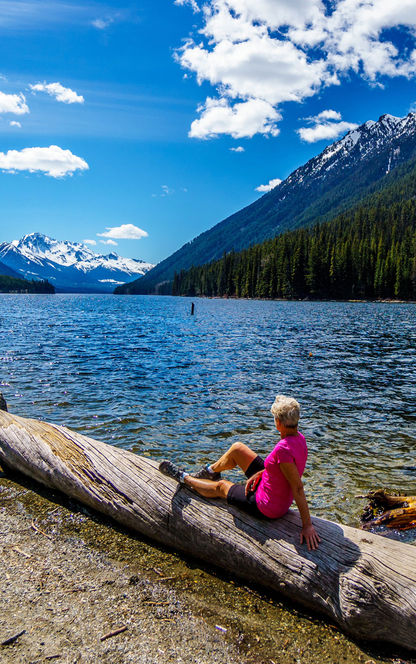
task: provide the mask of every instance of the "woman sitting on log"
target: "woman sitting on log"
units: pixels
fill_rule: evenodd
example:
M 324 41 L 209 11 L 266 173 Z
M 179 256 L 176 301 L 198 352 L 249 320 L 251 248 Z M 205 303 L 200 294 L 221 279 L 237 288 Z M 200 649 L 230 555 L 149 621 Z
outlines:
M 170 461 L 162 461 L 159 466 L 160 471 L 193 489 L 204 498 L 224 498 L 230 504 L 238 507 L 252 515 L 274 519 L 281 517 L 287 512 L 295 499 L 302 521 L 302 528 L 300 536 L 300 544 L 305 540 L 309 550 L 317 548 L 320 539 L 312 524 L 301 478 L 306 464 L 307 450 L 305 438 L 298 430 L 298 423 L 300 415 L 300 406 L 296 400 L 279 394 L 271 408 L 276 427 L 281 437 L 274 449 L 264 460 L 243 443 L 238 442 L 233 444 L 218 461 L 204 467 L 193 476 L 187 473 Z M 236 484 L 221 478 L 221 472 L 232 469 L 239 466 L 249 479 L 245 484 Z

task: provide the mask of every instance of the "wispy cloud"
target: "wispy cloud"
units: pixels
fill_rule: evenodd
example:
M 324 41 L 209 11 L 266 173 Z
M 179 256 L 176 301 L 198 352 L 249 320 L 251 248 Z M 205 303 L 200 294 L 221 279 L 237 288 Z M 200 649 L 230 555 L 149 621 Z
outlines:
M 174 189 L 172 189 L 167 185 L 161 185 L 162 193 L 161 195 L 164 196 L 168 196 L 173 194 L 174 193 Z
M 176 192 L 175 191 L 174 189 L 165 184 L 161 186 L 161 193 L 157 194 L 156 193 L 152 193 L 152 197 L 155 198 L 160 197 L 164 197 L 172 195 Z M 182 191 L 186 192 L 187 190 L 186 188 L 182 188 Z
M 105 18 L 97 18 L 91 21 L 91 25 L 99 30 L 104 30 L 112 24 L 113 24 L 115 19 L 112 17 L 109 17 Z
M 244 147 L 240 146 L 236 147 L 232 147 L 228 149 L 233 152 L 240 153 L 246 152 L 245 151 Z
M 20 171 L 37 172 L 56 178 L 71 175 L 78 170 L 87 170 L 89 167 L 86 161 L 75 155 L 69 150 L 65 150 L 55 145 L 52 145 L 46 148 L 40 147 L 25 148 L 21 150 L 10 150 L 6 153 L 0 152 L 0 169 L 7 172 L 15 173 Z
M 33 92 L 45 92 L 56 99 L 57 101 L 68 104 L 79 103 L 84 103 L 84 98 L 82 95 L 78 95 L 76 92 L 69 88 L 62 86 L 62 84 L 58 82 L 48 83 L 42 83 L 30 84 L 29 87 Z
M 87 2 L 78 4 L 70 1 L 62 2 L 58 2 L 55 0 L 36 0 L 36 2 L 28 0 L 2 0 L 0 4 L 0 29 L 34 30 L 41 26 L 50 26 L 62 23 L 75 23 L 86 22 L 89 17 L 93 18 L 94 13 L 96 13 L 96 6 Z
M 29 113 L 29 108 L 26 103 L 26 98 L 22 93 L 18 94 L 9 94 L 0 92 L 0 113 L 10 113 L 20 115 Z
M 97 241 L 93 239 L 87 239 L 83 240 L 83 243 L 88 245 L 95 246 L 97 245 Z
M 22 126 L 20 122 L 16 121 L 10 121 L 9 124 L 10 126 L 15 127 L 21 128 Z
M 255 190 L 261 193 L 266 193 L 270 191 L 280 184 L 283 180 L 276 178 L 275 179 L 271 179 L 267 184 L 259 185 L 259 186 L 255 188 Z
M 179 6 L 183 6 L 187 5 L 191 7 L 195 14 L 196 13 L 200 11 L 201 11 L 200 8 L 197 3 L 196 0 L 174 0 L 174 4 L 178 5 Z
M 112 23 L 124 20 L 136 20 L 135 13 L 127 9 L 114 8 L 111 3 L 99 2 L 92 0 L 84 2 L 73 0 L 0 0 L 0 30 L 31 31 L 41 28 L 46 29 L 51 29 L 55 26 L 64 24 L 65 26 L 74 25 L 92 26 L 102 31 Z
M 109 240 L 100 240 L 100 244 L 101 243 L 105 245 L 118 246 L 118 243 L 111 239 L 107 239 Z
M 97 233 L 97 237 L 103 237 L 113 239 L 140 239 L 148 236 L 147 232 L 132 224 L 123 224 L 118 227 L 107 227 L 105 233 Z

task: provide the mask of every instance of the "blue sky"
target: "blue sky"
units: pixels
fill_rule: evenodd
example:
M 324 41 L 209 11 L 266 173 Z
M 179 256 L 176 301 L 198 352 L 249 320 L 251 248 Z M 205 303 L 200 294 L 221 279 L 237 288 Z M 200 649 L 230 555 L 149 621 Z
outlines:
M 122 255 L 158 262 L 204 230 L 262 195 L 256 188 L 281 179 L 355 125 L 388 113 L 404 117 L 416 103 L 416 2 L 412 0 L 337 0 L 330 3 L 314 0 L 175 0 L 108 3 L 4 0 L 0 5 L 0 195 L 1 199 L 0 240 L 10 241 L 33 231 L 72 241 L 91 241 L 90 247 L 102 254 L 114 249 Z

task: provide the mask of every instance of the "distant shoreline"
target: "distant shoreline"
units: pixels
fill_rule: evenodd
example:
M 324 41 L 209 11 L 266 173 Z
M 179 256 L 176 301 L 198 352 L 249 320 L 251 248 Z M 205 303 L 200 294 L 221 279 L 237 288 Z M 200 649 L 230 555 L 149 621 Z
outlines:
M 133 296 L 177 297 L 191 299 L 226 300 L 257 301 L 266 302 L 316 302 L 327 302 L 360 303 L 371 303 L 404 304 L 416 304 L 416 300 L 390 299 L 384 298 L 386 299 L 347 299 L 325 298 L 314 299 L 312 298 L 297 299 L 281 298 L 258 298 L 230 296 L 225 296 L 192 295 L 174 295 L 150 293 L 113 293 L 114 295 Z
M 139 296 L 168 297 L 193 299 L 216 300 L 258 301 L 263 302 L 320 303 L 336 302 L 341 303 L 363 303 L 386 304 L 416 304 L 416 300 L 390 299 L 334 299 L 326 298 L 314 299 L 310 298 L 300 299 L 272 298 L 256 298 L 229 296 L 185 295 L 175 295 L 148 293 L 124 293 L 120 295 L 135 297 Z M 23 290 L 19 291 L 0 291 L 0 295 L 18 294 L 27 295 L 101 295 L 113 296 L 121 294 L 115 293 L 93 291 L 89 292 L 85 291 L 55 291 L 55 293 L 48 293 Z

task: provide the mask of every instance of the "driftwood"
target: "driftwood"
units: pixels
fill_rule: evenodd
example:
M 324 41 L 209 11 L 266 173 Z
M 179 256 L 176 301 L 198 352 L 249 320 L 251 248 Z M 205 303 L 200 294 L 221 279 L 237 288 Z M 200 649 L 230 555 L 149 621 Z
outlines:
M 0 462 L 29 476 L 47 486 L 57 489 L 152 539 L 225 569 L 241 578 L 264 586 L 329 617 L 347 632 L 358 638 L 388 642 L 416 651 L 416 547 L 391 540 L 360 530 L 317 518 L 312 519 L 322 539 L 318 550 L 310 552 L 299 541 L 301 525 L 297 511 L 291 511 L 281 519 L 270 521 L 254 518 L 219 500 L 206 500 L 159 472 L 156 462 L 81 435 L 61 426 L 22 418 L 0 411 Z
M 390 494 L 381 489 L 369 493 L 365 496 L 359 496 L 369 499 L 369 503 L 365 508 L 362 517 L 362 522 L 363 528 L 368 529 L 373 527 L 382 525 L 401 530 L 416 528 L 416 496 L 407 496 Z

